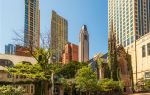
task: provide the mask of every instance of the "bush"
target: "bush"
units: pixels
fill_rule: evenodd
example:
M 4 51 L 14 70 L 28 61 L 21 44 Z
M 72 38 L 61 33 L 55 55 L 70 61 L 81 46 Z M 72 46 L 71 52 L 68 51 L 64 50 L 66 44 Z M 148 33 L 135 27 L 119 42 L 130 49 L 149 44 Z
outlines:
M 145 79 L 144 84 L 143 90 L 147 92 L 150 92 L 150 80 L 146 80 Z
M 122 92 L 123 90 L 123 83 L 120 81 L 114 81 L 111 79 L 103 79 L 99 81 L 98 84 L 98 90 L 101 92 Z
M 9 85 L 7 86 L 1 86 L 0 89 L 0 95 L 23 95 L 24 91 L 25 92 L 22 87 L 17 87 L 17 88 Z

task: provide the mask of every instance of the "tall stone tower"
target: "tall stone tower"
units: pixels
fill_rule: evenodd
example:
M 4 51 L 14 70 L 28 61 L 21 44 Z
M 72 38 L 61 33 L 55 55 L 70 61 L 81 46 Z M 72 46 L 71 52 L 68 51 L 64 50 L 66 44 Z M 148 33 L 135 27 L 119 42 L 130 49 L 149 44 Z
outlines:
M 80 41 L 79 46 L 79 61 L 81 62 L 85 62 L 89 60 L 89 35 L 87 30 L 87 26 L 85 25 L 83 25 L 80 32 L 80 36 L 79 41 Z

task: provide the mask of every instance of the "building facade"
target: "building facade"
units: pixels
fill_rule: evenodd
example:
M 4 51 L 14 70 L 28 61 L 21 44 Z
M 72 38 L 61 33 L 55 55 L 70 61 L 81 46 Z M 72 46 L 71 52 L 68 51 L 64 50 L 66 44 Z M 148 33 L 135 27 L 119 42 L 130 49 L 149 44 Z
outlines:
M 13 75 L 9 74 L 6 70 L 7 67 L 12 67 L 17 64 L 21 62 L 24 63 L 22 62 L 26 63 L 30 63 L 35 64 L 37 62 L 34 58 L 30 57 L 26 57 L 13 55 L 1 54 L 0 55 L 0 86 L 4 84 L 5 83 L 6 83 L 5 86 L 6 84 L 10 85 L 14 82 L 16 83 L 15 86 L 19 86 L 23 87 L 23 88 L 25 91 L 26 92 L 22 95 L 34 95 L 35 93 L 35 86 L 34 82 L 28 83 L 18 83 L 21 81 L 32 81 L 31 79 L 22 77 L 21 76 Z
M 39 0 L 25 0 L 25 11 L 24 26 L 24 43 L 25 47 L 28 47 L 32 45 L 32 47 L 39 47 L 40 45 L 40 15 L 39 4 Z
M 87 26 L 85 25 L 83 25 L 80 32 L 80 36 L 79 41 L 80 41 L 79 46 L 79 61 L 82 62 L 87 62 L 89 59 L 89 35 L 87 30 Z
M 10 44 L 6 45 L 5 46 L 5 54 L 15 54 L 16 50 L 16 47 L 14 45 Z
M 146 34 L 137 40 L 136 43 L 134 43 L 128 46 L 127 49 L 129 54 L 131 54 L 132 60 L 133 72 L 134 82 L 138 83 L 140 80 L 140 79 L 144 78 L 142 79 L 150 79 L 150 33 L 148 33 Z
M 8 67 L 14 67 L 12 66 L 19 64 L 17 63 L 30 64 L 36 64 L 37 62 L 37 60 L 35 58 L 31 57 L 18 56 L 14 55 L 0 54 L 0 86 L 6 85 L 10 85 L 14 84 L 12 85 L 17 87 L 20 86 L 25 90 L 25 91 L 23 95 L 37 95 L 37 92 L 39 95 L 39 87 L 38 83 L 40 82 L 38 82 L 33 79 L 28 78 L 28 77 L 16 75 L 13 75 L 7 72 L 6 69 Z M 55 85 L 54 92 L 55 95 L 64 95 L 64 89 L 61 84 L 56 83 Z M 46 95 L 52 95 L 52 91 L 50 85 L 49 87 L 48 94 Z
M 59 62 L 61 60 L 61 56 L 64 48 L 65 48 L 65 44 L 67 44 L 68 40 L 68 24 L 67 20 L 60 16 L 54 11 L 52 11 L 51 24 L 51 39 L 50 43 L 51 42 L 50 46 L 54 51 L 55 52 L 54 56 L 56 57 L 56 61 Z
M 9 54 L 13 55 L 22 56 L 31 57 L 31 51 L 29 51 L 29 48 L 23 46 L 17 45 L 7 44 L 9 45 L 5 45 L 5 54 Z
M 20 56 L 24 56 L 31 57 L 31 51 L 29 51 L 29 49 L 27 47 L 16 45 L 16 50 L 15 55 Z
M 123 44 L 122 45 L 125 47 L 133 43 L 134 43 L 135 39 L 137 39 L 141 37 L 149 32 L 150 32 L 150 22 L 149 24 L 150 18 L 150 0 L 108 0 L 108 26 L 109 26 L 108 30 L 110 33 L 111 25 L 112 23 L 114 27 L 113 31 L 114 30 L 116 33 L 116 35 L 117 45 Z
M 67 43 L 65 46 L 64 52 L 62 56 L 62 60 L 63 64 L 66 64 L 72 61 L 78 61 L 78 45 L 73 44 L 71 43 Z
M 148 53 L 145 51 L 148 49 L 150 40 L 148 38 L 150 35 L 150 0 L 108 0 L 108 27 L 109 25 L 108 31 L 110 36 L 111 29 L 113 25 L 113 30 L 115 31 L 116 41 L 116 45 L 122 45 L 131 56 L 133 71 L 134 84 L 136 84 L 140 78 L 145 78 L 146 75 L 145 74 L 148 76 L 150 68 L 149 64 L 150 64 L 148 60 L 149 60 Z M 142 52 L 143 50 L 143 54 L 142 56 Z M 146 57 L 143 57 L 144 56 Z

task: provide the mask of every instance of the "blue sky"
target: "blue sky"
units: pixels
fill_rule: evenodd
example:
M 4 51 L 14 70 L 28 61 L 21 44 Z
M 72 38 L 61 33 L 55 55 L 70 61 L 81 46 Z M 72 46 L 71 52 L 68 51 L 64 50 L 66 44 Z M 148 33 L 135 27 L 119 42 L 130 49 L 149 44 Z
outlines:
M 107 52 L 107 34 L 108 36 L 107 27 L 107 18 L 108 14 L 107 7 L 107 0 L 40 0 L 40 7 L 41 17 L 40 22 L 41 20 L 41 32 L 45 32 L 50 31 L 50 27 L 51 11 L 54 10 L 60 15 L 67 19 L 69 24 L 68 28 L 69 34 L 68 32 L 69 41 L 76 44 L 79 44 L 79 35 L 80 29 L 83 24 L 87 25 L 90 38 L 90 57 L 93 57 L 93 55 L 100 52 L 105 53 Z M 13 31 L 23 31 L 24 27 L 24 0 L 0 0 L 0 53 L 4 53 L 5 44 L 12 43 L 13 43 L 13 38 L 15 38 L 15 35 Z

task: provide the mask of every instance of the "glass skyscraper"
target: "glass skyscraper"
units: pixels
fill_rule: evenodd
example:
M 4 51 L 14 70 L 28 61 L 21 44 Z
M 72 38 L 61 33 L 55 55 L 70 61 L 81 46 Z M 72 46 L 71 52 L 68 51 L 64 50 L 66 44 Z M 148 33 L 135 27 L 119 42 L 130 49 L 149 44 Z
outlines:
M 16 52 L 16 47 L 12 44 L 7 44 L 9 45 L 5 45 L 5 54 L 10 54 L 14 55 Z
M 113 29 L 115 32 L 117 44 L 118 45 L 122 44 L 125 48 L 126 47 L 135 41 L 135 39 L 138 39 L 149 32 L 150 32 L 150 0 L 108 0 L 108 30 L 110 33 L 111 29 L 111 24 L 113 24 Z
M 34 47 L 39 47 L 40 43 L 40 15 L 39 4 L 39 0 L 25 0 L 25 14 L 24 29 L 24 43 L 26 44 L 24 44 L 27 48 L 30 44 L 31 45 Z

